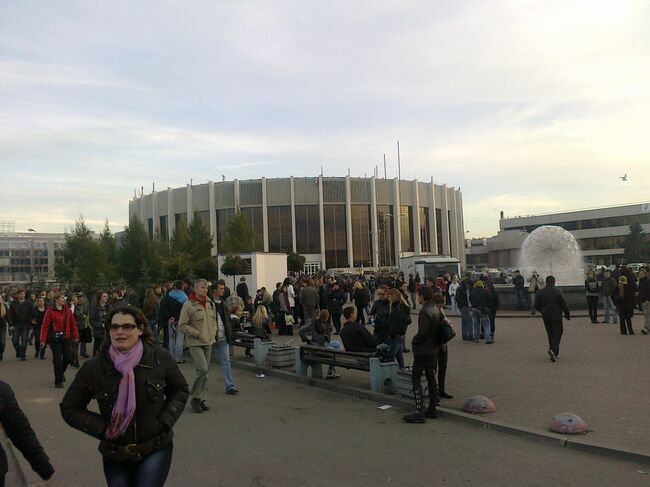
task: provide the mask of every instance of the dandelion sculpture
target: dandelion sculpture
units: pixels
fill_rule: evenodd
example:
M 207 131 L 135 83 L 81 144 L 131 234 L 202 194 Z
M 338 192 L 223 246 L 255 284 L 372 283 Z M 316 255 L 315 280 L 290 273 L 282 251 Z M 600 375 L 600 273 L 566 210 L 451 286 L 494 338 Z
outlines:
M 577 242 L 571 233 L 560 227 L 546 225 L 537 228 L 527 237 L 522 246 L 520 261 L 520 267 L 523 274 L 528 278 L 535 269 L 543 280 L 548 275 L 555 276 L 557 285 L 574 285 L 582 283 L 584 279 L 582 252 Z

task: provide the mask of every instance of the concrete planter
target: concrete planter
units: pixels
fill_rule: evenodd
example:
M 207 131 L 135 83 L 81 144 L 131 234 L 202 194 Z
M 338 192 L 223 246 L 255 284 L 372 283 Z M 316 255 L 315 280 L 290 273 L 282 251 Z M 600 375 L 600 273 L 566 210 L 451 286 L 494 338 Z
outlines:
M 405 397 L 414 398 L 413 392 L 412 381 L 412 372 L 408 369 L 403 369 L 399 370 L 398 369 L 396 382 L 397 386 L 397 391 L 401 396 Z M 421 384 L 423 392 L 423 397 L 429 397 L 428 383 L 424 374 L 423 375 L 421 380 Z
M 272 346 L 269 350 L 267 356 L 267 360 L 268 364 L 275 368 L 290 367 L 295 365 L 295 351 L 294 347 L 288 346 Z

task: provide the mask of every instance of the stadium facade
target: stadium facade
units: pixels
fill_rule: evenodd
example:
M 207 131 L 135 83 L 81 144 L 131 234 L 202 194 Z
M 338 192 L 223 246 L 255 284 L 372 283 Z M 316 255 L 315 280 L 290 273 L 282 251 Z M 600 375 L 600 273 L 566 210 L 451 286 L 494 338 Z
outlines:
M 213 254 L 217 255 L 230 220 L 239 212 L 246 216 L 255 233 L 254 251 L 296 253 L 306 256 L 306 272 L 329 269 L 375 268 L 397 266 L 400 258 L 416 255 L 457 257 L 464 268 L 464 231 L 461 193 L 459 189 L 429 182 L 377 178 L 335 177 L 312 177 L 266 178 L 216 182 L 165 189 L 134 197 L 129 203 L 129 217 L 137 216 L 143 223 L 151 238 L 157 237 L 169 241 L 178 223 L 201 219 L 213 236 Z

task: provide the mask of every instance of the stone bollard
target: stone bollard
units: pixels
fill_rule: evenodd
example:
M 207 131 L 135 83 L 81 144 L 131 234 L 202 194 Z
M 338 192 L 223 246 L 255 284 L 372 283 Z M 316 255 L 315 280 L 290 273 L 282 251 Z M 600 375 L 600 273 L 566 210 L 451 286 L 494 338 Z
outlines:
M 566 412 L 565 413 L 561 413 L 553 417 L 549 426 L 549 430 L 562 434 L 582 434 L 588 431 L 587 425 L 582 418 L 575 414 Z
M 467 412 L 477 414 L 481 414 L 492 413 L 496 411 L 496 408 L 493 402 L 489 398 L 480 395 L 476 395 L 471 397 L 466 400 L 463 406 L 463 410 Z

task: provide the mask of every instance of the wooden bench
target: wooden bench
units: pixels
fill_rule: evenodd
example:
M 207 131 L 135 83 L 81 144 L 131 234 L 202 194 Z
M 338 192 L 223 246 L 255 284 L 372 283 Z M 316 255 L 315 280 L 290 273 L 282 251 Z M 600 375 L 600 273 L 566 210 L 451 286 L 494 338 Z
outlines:
M 374 354 L 348 351 L 311 345 L 302 345 L 296 348 L 296 373 L 308 378 L 308 370 L 311 366 L 311 377 L 316 378 L 323 378 L 322 364 L 351 369 L 370 372 L 371 391 L 379 392 L 387 392 L 391 394 L 395 393 L 398 366 L 396 362 L 381 362 Z

